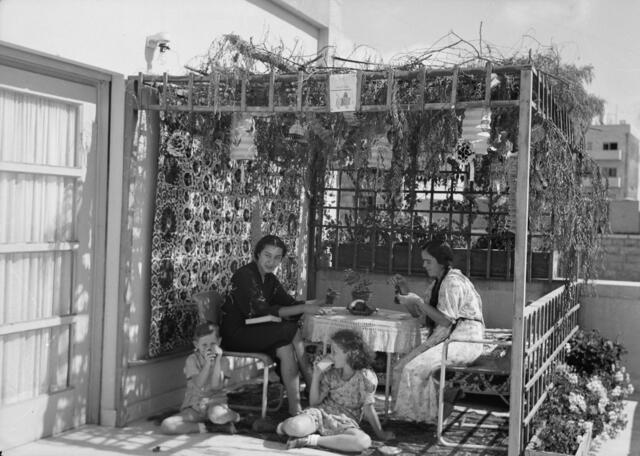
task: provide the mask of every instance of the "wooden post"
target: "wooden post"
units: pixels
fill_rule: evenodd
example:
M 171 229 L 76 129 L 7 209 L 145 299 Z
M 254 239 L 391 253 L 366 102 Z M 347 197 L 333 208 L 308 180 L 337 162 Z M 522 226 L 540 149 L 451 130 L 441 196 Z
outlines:
M 303 87 L 304 75 L 303 71 L 299 71 L 298 73 L 298 77 L 296 91 L 296 106 L 297 112 L 301 112 L 302 111 L 303 101 Z M 328 99 L 326 103 L 329 103 Z
M 390 109 L 393 101 L 394 95 L 393 96 L 394 84 L 394 74 L 393 70 L 389 70 L 388 72 L 387 79 L 387 84 L 386 105 L 388 109 Z
M 194 82 L 194 78 L 193 73 L 189 73 L 188 88 L 188 105 L 189 111 L 193 111 L 193 100 Z
M 514 268 L 513 297 L 514 309 L 512 327 L 513 347 L 511 357 L 510 405 L 508 456 L 519 456 L 521 447 L 523 384 L 524 329 L 523 320 L 526 297 L 527 255 L 527 226 L 528 214 L 531 117 L 532 75 L 532 70 L 529 68 L 521 70 L 521 77 L 519 103 L 518 160 L 516 196 L 516 226 Z
M 357 112 L 361 110 L 361 104 L 362 80 L 363 74 L 361 70 L 357 70 L 356 83 L 356 90 L 355 111 Z
M 273 112 L 275 101 L 274 102 L 275 94 L 275 72 L 272 70 L 270 74 L 269 84 L 268 95 L 268 103 L 269 111 Z
M 213 98 L 213 112 L 217 114 L 219 107 L 219 93 L 220 77 L 220 73 L 216 72 L 215 71 L 214 77 Z
M 453 68 L 452 79 L 452 85 L 450 101 L 451 105 L 451 109 L 455 109 L 457 94 L 458 76 L 459 72 L 459 68 L 457 66 Z
M 418 98 L 418 102 L 420 107 L 420 111 L 424 110 L 425 97 L 426 89 L 426 67 L 421 67 L 419 74 L 419 87 L 418 91 L 419 93 Z
M 246 101 L 247 81 L 247 76 L 243 76 L 241 82 L 241 90 L 240 111 L 245 113 L 246 109 Z

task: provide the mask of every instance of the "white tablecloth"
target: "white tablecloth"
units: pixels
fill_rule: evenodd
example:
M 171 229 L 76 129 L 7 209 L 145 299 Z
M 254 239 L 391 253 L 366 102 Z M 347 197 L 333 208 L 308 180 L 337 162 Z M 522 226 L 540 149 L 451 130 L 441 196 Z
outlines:
M 391 353 L 405 353 L 409 351 L 420 343 L 420 324 L 418 319 L 413 318 L 410 314 L 386 309 L 381 309 L 369 316 L 357 316 L 350 314 L 344 307 L 332 307 L 331 314 L 321 315 L 306 315 L 303 327 L 303 336 L 309 340 L 328 344 L 333 333 L 340 329 L 353 329 L 361 332 L 366 343 L 375 351 Z

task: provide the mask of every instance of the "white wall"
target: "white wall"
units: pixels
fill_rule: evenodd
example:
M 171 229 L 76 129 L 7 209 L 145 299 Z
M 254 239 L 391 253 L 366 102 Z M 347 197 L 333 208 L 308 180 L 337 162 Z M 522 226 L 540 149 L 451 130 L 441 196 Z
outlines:
M 579 317 L 579 325 L 586 330 L 596 329 L 607 338 L 620 342 L 629 351 L 623 358 L 623 363 L 629 372 L 636 391 L 640 388 L 640 332 L 637 325 L 640 321 L 640 282 L 604 281 L 595 281 L 593 295 L 587 295 L 582 298 L 582 307 Z
M 311 55 L 316 55 L 319 28 L 303 21 L 275 3 L 263 0 L 101 0 L 0 0 L 0 40 L 128 75 L 146 71 L 144 52 L 146 37 L 159 32 L 167 32 L 171 35 L 170 50 L 165 56 L 165 69 L 172 74 L 184 74 L 182 66 L 196 56 L 206 53 L 212 41 L 224 34 L 235 33 L 246 39 L 253 38 L 254 42 L 261 42 L 267 34 L 270 41 L 275 44 L 282 42 L 286 48 L 292 48 L 297 41 L 297 51 Z M 309 7 L 308 14 L 318 14 L 318 25 L 328 17 L 328 1 L 315 1 L 313 8 Z M 308 0 L 296 3 L 312 3 Z

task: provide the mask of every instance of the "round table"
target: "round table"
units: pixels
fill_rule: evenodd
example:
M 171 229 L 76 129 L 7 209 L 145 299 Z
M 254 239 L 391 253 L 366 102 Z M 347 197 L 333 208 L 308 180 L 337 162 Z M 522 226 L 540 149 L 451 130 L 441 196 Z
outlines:
M 331 336 L 339 329 L 349 329 L 359 331 L 362 335 L 364 340 L 372 350 L 387 353 L 387 357 L 385 393 L 385 415 L 388 414 L 389 395 L 391 380 L 391 354 L 408 352 L 421 343 L 420 328 L 420 321 L 405 312 L 384 309 L 380 309 L 368 316 L 351 315 L 344 307 L 324 307 L 322 313 L 305 316 L 303 327 L 303 336 L 310 341 L 323 343 L 325 347 L 330 342 Z

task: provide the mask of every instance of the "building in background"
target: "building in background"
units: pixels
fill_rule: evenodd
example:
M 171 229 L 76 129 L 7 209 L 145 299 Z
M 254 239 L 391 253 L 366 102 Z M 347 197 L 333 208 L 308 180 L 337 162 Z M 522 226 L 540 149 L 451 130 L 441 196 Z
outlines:
M 608 192 L 611 199 L 610 210 L 610 219 L 612 231 L 616 233 L 640 233 L 640 153 L 639 140 L 631 130 L 631 126 L 623 121 L 618 124 L 594 125 L 589 128 L 586 137 L 586 150 L 601 168 L 603 175 L 608 181 Z
M 590 126 L 586 136 L 586 150 L 599 165 L 608 181 L 609 195 L 612 200 L 621 200 L 625 199 L 640 200 L 639 180 L 640 176 L 639 161 L 639 140 L 631 131 L 631 126 L 624 122 L 619 124 L 601 125 Z

